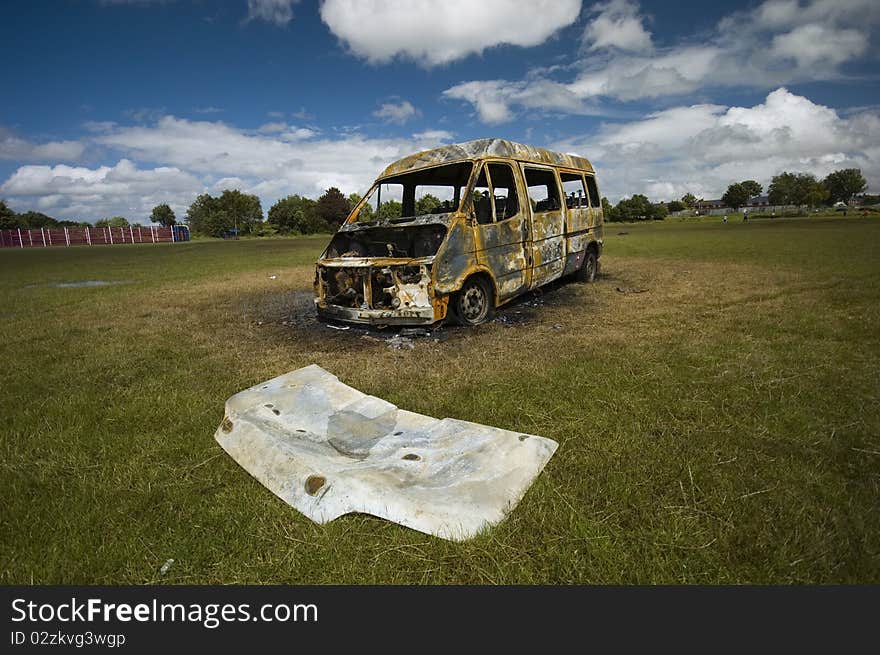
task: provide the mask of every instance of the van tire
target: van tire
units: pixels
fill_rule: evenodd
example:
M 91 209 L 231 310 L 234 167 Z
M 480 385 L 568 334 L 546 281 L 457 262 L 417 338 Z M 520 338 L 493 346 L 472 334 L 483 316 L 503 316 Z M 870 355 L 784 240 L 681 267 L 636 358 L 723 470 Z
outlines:
M 575 272 L 575 279 L 579 282 L 586 283 L 590 283 L 594 282 L 597 276 L 599 266 L 595 248 L 587 248 L 581 267 Z
M 491 320 L 494 315 L 494 292 L 491 284 L 485 277 L 478 275 L 467 279 L 459 292 L 453 298 L 453 309 L 459 324 L 467 326 L 474 326 Z

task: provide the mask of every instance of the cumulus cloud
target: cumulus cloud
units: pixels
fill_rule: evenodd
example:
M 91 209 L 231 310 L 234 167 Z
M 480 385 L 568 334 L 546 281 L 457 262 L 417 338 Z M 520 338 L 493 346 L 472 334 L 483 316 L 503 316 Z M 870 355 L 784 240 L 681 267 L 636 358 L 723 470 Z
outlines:
M 139 168 L 129 160 L 123 159 L 113 166 L 102 166 L 94 169 L 85 167 L 32 165 L 19 167 L 0 187 L 0 193 L 29 208 L 35 207 L 54 216 L 75 219 L 93 219 L 111 215 L 124 215 L 133 220 L 146 220 L 155 205 L 168 201 L 179 214 L 192 201 L 192 191 L 201 189 L 202 185 L 196 177 L 175 167 Z
M 638 3 L 631 0 L 611 0 L 610 2 L 598 4 L 592 8 L 592 13 L 598 14 L 586 27 L 583 37 L 583 43 L 590 50 L 595 50 L 603 48 L 616 48 L 629 51 L 650 51 L 653 47 L 651 35 L 644 27 L 644 17 L 640 15 Z
M 71 140 L 36 143 L 19 137 L 7 130 L 0 128 L 0 159 L 23 161 L 75 161 L 81 157 L 85 149 L 85 144 L 80 141 Z
M 585 29 L 584 44 L 591 54 L 570 63 L 575 74 L 566 81 L 552 81 L 555 86 L 566 91 L 570 99 L 568 106 L 577 108 L 581 102 L 609 99 L 623 101 L 689 94 L 707 87 L 746 87 L 770 89 L 783 85 L 806 81 L 832 80 L 845 76 L 842 66 L 865 56 L 868 51 L 872 28 L 880 22 L 880 5 L 874 0 L 809 0 L 804 3 L 793 0 L 768 0 L 750 11 L 736 12 L 726 17 L 698 44 L 690 39 L 669 47 L 652 49 L 651 35 L 645 28 L 637 6 L 632 0 L 613 0 L 596 8 L 598 12 Z M 521 92 L 543 78 L 535 71 L 524 80 L 479 80 L 462 82 L 446 90 L 445 95 L 470 102 L 484 122 L 495 123 L 513 119 L 517 106 L 567 111 L 558 94 L 543 100 L 538 96 L 529 103 L 523 102 Z
M 391 123 L 404 124 L 411 119 L 421 114 L 410 102 L 405 100 L 398 103 L 393 102 L 383 103 L 379 109 L 373 112 L 373 116 Z
M 248 11 L 247 20 L 262 20 L 276 25 L 280 27 L 286 26 L 294 17 L 293 10 L 293 6 L 299 0 L 247 0 Z
M 730 183 L 745 179 L 755 179 L 767 186 L 772 176 L 784 170 L 814 173 L 819 179 L 837 168 L 860 167 L 871 185 L 880 182 L 880 112 L 875 108 L 843 117 L 831 108 L 817 104 L 784 88 L 780 88 L 768 94 L 764 102 L 750 107 L 731 107 L 709 104 L 676 107 L 653 113 L 637 121 L 605 124 L 595 133 L 554 143 L 552 147 L 588 157 L 596 165 L 603 194 L 614 200 L 637 193 L 644 193 L 656 200 L 674 200 L 689 192 L 706 199 L 719 197 Z
M 410 153 L 436 146 L 454 137 L 449 131 L 426 130 L 406 138 L 371 138 L 355 133 L 329 139 L 313 129 L 282 124 L 263 126 L 264 131 L 241 129 L 221 122 L 195 121 L 167 115 L 150 125 L 95 124 L 91 143 L 122 156 L 116 165 L 93 168 L 65 166 L 20 166 L 0 187 L 0 194 L 17 207 L 37 207 L 55 217 L 93 219 L 116 213 L 134 219 L 145 219 L 154 205 L 167 201 L 180 215 L 199 193 L 234 188 L 259 195 L 266 211 L 277 198 L 294 193 L 315 197 L 332 185 L 349 192 L 362 192 L 387 164 Z M 133 161 L 161 162 L 158 168 L 139 168 Z
M 479 3 L 468 0 L 413 0 L 403 3 L 392 0 L 325 0 L 320 8 L 321 17 L 333 34 L 346 44 L 352 53 L 373 63 L 386 63 L 398 56 L 413 60 L 428 67 L 445 64 L 502 44 L 529 47 L 541 44 L 558 30 L 573 23 L 580 12 L 581 0 L 483 0 Z
M 575 114 L 593 114 L 597 112 L 576 95 L 568 86 L 547 79 L 539 79 L 519 82 L 508 82 L 504 80 L 491 80 L 467 82 L 451 87 L 443 92 L 443 97 L 468 101 L 473 104 L 482 122 L 489 124 L 497 124 L 509 121 L 514 116 L 510 106 L 517 105 L 524 107 Z

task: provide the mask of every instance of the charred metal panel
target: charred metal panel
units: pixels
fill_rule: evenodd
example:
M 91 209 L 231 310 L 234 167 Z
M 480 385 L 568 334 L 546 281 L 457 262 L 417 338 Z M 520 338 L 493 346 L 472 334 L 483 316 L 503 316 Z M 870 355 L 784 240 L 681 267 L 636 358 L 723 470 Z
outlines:
M 358 512 L 378 516 L 425 533 L 452 540 L 467 540 L 503 520 L 516 506 L 552 456 L 559 444 L 546 438 L 453 419 L 439 419 L 399 409 L 392 404 L 349 387 L 321 368 L 312 364 L 240 392 L 227 401 L 224 418 L 214 437 L 231 457 L 276 496 L 318 524 L 329 522 L 344 514 Z
M 462 220 L 452 225 L 445 242 L 438 251 L 434 264 L 434 289 L 435 293 L 449 294 L 457 290 L 468 275 L 477 269 L 476 246 L 473 227 Z
M 526 287 L 526 276 L 527 263 L 524 240 L 524 221 L 520 214 L 504 221 L 476 226 L 480 248 L 478 252 L 478 262 L 492 273 L 495 279 L 499 300 L 503 300 L 511 297 Z
M 518 160 L 589 171 L 593 172 L 593 167 L 587 159 L 579 156 L 555 152 L 542 148 L 522 144 L 502 139 L 481 139 L 463 143 L 449 145 L 416 153 L 395 162 L 388 166 L 380 177 L 386 177 L 429 166 L 446 163 L 490 157 Z

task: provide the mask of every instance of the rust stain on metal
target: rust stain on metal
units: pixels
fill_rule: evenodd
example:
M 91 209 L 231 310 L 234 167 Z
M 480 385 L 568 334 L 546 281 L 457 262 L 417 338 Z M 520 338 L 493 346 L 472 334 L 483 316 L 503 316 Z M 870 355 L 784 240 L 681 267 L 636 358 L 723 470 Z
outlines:
M 315 266 L 315 305 L 321 317 L 349 322 L 392 325 L 431 324 L 453 314 L 465 324 L 484 321 L 496 307 L 523 293 L 570 273 L 583 278 L 587 252 L 592 250 L 596 262 L 601 254 L 603 217 L 593 168 L 587 158 L 498 139 L 483 139 L 419 152 L 388 165 L 336 234 Z M 464 289 L 473 288 L 475 279 L 484 291 L 470 294 L 472 302 L 487 303 L 486 311 L 464 311 Z M 430 192 L 433 206 L 427 208 L 418 204 Z M 580 188 L 568 194 L 562 180 L 574 185 Z M 438 188 L 448 195 L 442 200 L 432 195 Z

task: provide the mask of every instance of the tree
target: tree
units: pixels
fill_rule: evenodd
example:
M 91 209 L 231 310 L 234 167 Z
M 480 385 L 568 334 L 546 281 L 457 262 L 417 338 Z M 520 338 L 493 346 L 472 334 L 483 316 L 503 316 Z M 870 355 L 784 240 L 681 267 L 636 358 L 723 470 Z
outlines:
M 317 214 L 317 204 L 314 200 L 294 194 L 278 201 L 271 207 L 268 213 L 268 223 L 275 227 L 280 233 L 288 233 L 297 232 L 303 234 L 328 231 L 329 227 Z
M 688 192 L 681 198 L 681 202 L 689 209 L 693 209 L 697 202 L 697 199 L 692 193 Z
M 604 220 L 611 222 L 618 220 L 615 215 L 614 209 L 611 204 L 606 197 L 601 197 L 601 208 L 602 206 Z
M 388 220 L 401 218 L 402 212 L 402 203 L 395 200 L 389 200 L 381 204 L 376 213 L 377 220 Z
M 667 203 L 667 207 L 669 212 L 676 212 L 685 210 L 687 207 L 683 201 L 674 200 Z
M 339 189 L 335 187 L 331 187 L 318 199 L 316 208 L 318 216 L 323 220 L 334 230 L 338 229 L 349 214 L 351 209 L 348 199 L 343 195 Z
M 820 204 L 828 198 L 828 191 L 812 174 L 783 172 L 773 177 L 768 192 L 770 205 L 809 205 L 814 206 Z
M 263 217 L 260 199 L 255 195 L 245 194 L 238 190 L 224 190 L 220 197 L 215 198 L 208 194 L 202 194 L 198 196 L 187 211 L 187 221 L 193 233 L 217 237 L 222 237 L 230 230 L 235 228 L 244 233 L 252 233 L 262 222 Z
M 56 219 L 40 212 L 33 211 L 29 211 L 17 215 L 16 220 L 18 226 L 36 229 L 54 227 L 58 227 L 59 223 Z
M 95 227 L 108 227 L 112 228 L 129 227 L 129 221 L 125 218 L 121 216 L 116 216 L 114 217 L 101 219 L 95 222 Z
M 243 193 L 237 189 L 223 191 L 217 202 L 220 211 L 226 214 L 226 220 L 232 222 L 231 227 L 237 228 L 244 233 L 251 233 L 263 220 L 263 214 L 259 198 L 255 195 Z
M 417 200 L 415 204 L 415 215 L 420 216 L 418 215 L 430 214 L 442 204 L 439 198 L 431 194 L 427 194 Z
M 745 180 L 740 183 L 742 187 L 746 190 L 750 199 L 761 194 L 763 190 L 763 186 L 753 180 Z
M 663 220 L 667 217 L 669 213 L 669 209 L 665 203 L 661 202 L 662 203 L 653 204 L 651 207 L 651 212 L 650 217 L 654 220 Z
M 17 216 L 15 212 L 6 205 L 5 201 L 0 200 L 0 229 L 10 229 L 17 226 Z
M 856 168 L 835 170 L 823 179 L 822 184 L 827 191 L 831 202 L 841 202 L 848 203 L 853 196 L 866 190 L 867 188 L 867 183 L 860 170 Z
M 163 227 L 169 227 L 176 224 L 176 218 L 174 212 L 167 203 L 162 203 L 153 208 L 151 215 L 151 222 L 158 223 Z
M 654 209 L 647 197 L 641 194 L 635 194 L 630 198 L 621 200 L 615 208 L 615 219 L 623 221 L 648 220 L 654 217 Z
M 747 189 L 742 183 L 735 183 L 730 185 L 725 193 L 722 197 L 722 200 L 725 205 L 730 207 L 735 211 L 747 203 L 750 197 L 749 191 Z
M 213 236 L 222 236 L 227 227 L 220 221 L 218 215 L 219 207 L 216 199 L 209 194 L 200 194 L 193 202 L 187 210 L 186 219 L 192 232 L 198 234 Z

